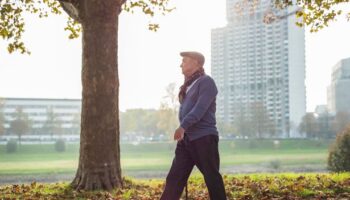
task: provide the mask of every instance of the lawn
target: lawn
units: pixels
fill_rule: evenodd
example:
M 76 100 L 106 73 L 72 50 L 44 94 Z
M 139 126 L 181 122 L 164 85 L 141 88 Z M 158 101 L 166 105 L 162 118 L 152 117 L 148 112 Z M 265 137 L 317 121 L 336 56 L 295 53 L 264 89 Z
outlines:
M 224 141 L 220 141 L 221 167 L 224 170 L 235 166 L 246 165 L 268 165 L 273 162 L 278 162 L 281 167 L 289 167 L 316 166 L 325 168 L 328 149 L 330 141 L 326 140 L 319 141 L 315 140 L 293 140 L 280 140 L 277 146 L 273 140 L 246 140 Z M 68 144 L 65 152 L 59 153 L 54 150 L 54 145 L 45 144 L 27 145 L 22 144 L 16 153 L 6 153 L 5 145 L 0 145 L 0 175 L 32 174 L 69 173 L 75 172 L 78 162 L 79 144 Z M 164 142 L 162 143 L 150 143 L 134 145 L 132 144 L 121 144 L 121 160 L 123 172 L 129 174 L 140 171 L 161 172 L 166 172 L 170 166 L 174 154 L 175 142 Z

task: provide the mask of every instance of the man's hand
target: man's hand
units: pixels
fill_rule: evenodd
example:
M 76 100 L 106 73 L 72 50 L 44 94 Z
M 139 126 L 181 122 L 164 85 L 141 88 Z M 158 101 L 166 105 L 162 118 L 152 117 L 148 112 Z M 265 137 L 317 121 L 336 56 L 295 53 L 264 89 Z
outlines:
M 174 140 L 175 140 L 179 141 L 183 139 L 185 130 L 181 127 L 180 127 L 176 129 L 174 135 Z

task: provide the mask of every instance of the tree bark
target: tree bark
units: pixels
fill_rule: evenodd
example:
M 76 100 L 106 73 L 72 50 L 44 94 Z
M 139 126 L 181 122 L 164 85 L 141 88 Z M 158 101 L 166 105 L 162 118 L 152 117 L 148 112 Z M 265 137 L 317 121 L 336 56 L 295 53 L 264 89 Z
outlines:
M 118 16 L 120 12 L 120 7 L 115 0 L 90 0 L 84 2 L 84 17 L 82 22 L 83 56 L 82 81 L 83 88 L 82 97 L 82 109 L 81 126 L 80 149 L 79 163 L 75 178 L 72 183 L 73 187 L 78 190 L 94 190 L 98 189 L 109 190 L 122 186 L 121 170 L 120 163 L 119 130 L 119 100 L 118 102 L 119 90 L 118 67 L 117 60 Z
M 61 6 L 66 13 L 73 19 L 80 23 L 82 22 L 81 4 L 81 1 L 79 0 L 58 0 Z

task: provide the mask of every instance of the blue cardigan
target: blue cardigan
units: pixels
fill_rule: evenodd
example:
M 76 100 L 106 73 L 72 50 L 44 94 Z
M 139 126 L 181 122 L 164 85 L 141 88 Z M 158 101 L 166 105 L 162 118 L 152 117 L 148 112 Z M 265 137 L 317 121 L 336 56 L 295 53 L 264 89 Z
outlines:
M 185 129 L 185 134 L 188 138 L 191 141 L 207 135 L 219 135 L 216 126 L 216 120 L 215 116 L 216 108 L 216 96 L 218 92 L 216 85 L 214 81 L 209 75 L 204 75 L 198 78 L 198 79 L 189 90 L 186 95 L 180 107 L 179 114 L 180 126 Z

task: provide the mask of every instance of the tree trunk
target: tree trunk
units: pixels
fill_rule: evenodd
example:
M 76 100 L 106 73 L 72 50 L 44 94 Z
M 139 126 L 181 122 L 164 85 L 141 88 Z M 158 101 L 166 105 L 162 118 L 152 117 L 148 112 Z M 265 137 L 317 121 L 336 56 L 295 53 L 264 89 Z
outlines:
M 92 190 L 100 189 L 109 190 L 122 186 L 121 170 L 120 163 L 119 130 L 119 111 L 118 104 L 119 86 L 117 57 L 118 17 L 120 9 L 115 0 L 90 0 L 84 2 L 84 17 L 82 22 L 83 34 L 83 57 L 82 80 L 83 89 L 82 98 L 82 107 L 81 126 L 80 149 L 79 164 L 75 179 L 73 180 L 72 185 L 75 189 Z

